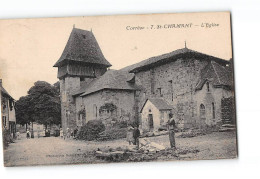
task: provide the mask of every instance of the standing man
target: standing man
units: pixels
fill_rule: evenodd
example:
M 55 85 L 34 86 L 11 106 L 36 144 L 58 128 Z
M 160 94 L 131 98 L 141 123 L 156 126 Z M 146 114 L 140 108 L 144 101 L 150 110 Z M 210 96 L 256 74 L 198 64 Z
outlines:
M 169 136 L 170 144 L 171 148 L 175 149 L 176 148 L 175 145 L 175 131 L 174 133 L 175 125 L 175 121 L 173 117 L 173 115 L 171 112 L 169 115 L 168 126 Z
M 139 144 L 140 130 L 139 131 L 138 126 L 137 124 L 134 128 L 133 136 L 134 138 L 134 144 L 137 146 L 137 150 L 139 150 Z

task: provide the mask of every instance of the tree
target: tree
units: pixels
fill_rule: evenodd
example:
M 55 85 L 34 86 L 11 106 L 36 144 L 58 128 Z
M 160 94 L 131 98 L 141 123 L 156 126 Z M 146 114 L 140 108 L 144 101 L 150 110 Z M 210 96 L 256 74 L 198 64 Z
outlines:
M 29 123 L 34 122 L 33 115 L 33 106 L 31 104 L 31 100 L 30 96 L 27 95 L 20 98 L 16 103 L 15 107 L 16 113 L 16 117 L 17 123 L 22 125 L 26 125 L 26 130 L 27 128 L 27 124 L 31 124 Z
M 59 93 L 57 86 L 55 86 L 43 81 L 38 81 L 34 83 L 34 86 L 29 89 L 28 94 L 27 96 L 22 97 L 17 101 L 16 106 L 16 111 L 17 123 L 24 125 L 24 124 L 28 124 L 32 122 L 37 122 L 46 126 L 54 124 L 60 124 L 61 120 L 61 111 Z

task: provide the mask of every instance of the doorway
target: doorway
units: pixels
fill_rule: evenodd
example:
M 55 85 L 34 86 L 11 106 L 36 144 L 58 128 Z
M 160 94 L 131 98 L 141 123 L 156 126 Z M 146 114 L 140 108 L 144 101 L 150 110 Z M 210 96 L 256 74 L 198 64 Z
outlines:
M 148 117 L 149 131 L 153 131 L 154 127 L 153 116 L 152 114 L 149 114 Z

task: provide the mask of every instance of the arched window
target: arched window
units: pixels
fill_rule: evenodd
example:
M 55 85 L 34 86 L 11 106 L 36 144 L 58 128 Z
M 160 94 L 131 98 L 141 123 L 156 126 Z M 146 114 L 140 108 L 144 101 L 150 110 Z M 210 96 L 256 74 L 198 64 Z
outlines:
M 215 105 L 213 101 L 212 104 L 212 118 L 215 119 Z
M 201 118 L 205 118 L 205 112 L 206 114 L 205 107 L 202 103 L 200 106 L 200 116 Z

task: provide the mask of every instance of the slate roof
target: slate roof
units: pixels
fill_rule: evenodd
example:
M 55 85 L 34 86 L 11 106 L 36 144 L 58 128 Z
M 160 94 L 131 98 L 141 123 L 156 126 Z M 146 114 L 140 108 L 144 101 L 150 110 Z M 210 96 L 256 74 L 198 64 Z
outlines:
M 60 66 L 67 61 L 87 62 L 88 63 L 103 65 L 108 67 L 112 65 L 105 59 L 105 58 L 100 48 L 92 31 L 83 30 L 75 28 L 73 28 L 67 43 L 63 52 L 61 56 L 57 62 L 55 63 L 54 67 L 58 67 Z
M 128 66 L 122 69 L 123 70 L 127 71 L 134 72 L 134 73 L 140 71 L 145 70 L 152 67 L 160 65 L 176 60 L 180 58 L 191 57 L 196 57 L 200 59 L 211 60 L 224 64 L 228 63 L 227 61 L 216 57 L 201 53 L 187 48 L 181 48 L 183 49 L 178 49 L 169 53 L 153 57 L 150 58 L 142 61 L 136 64 Z
M 82 87 L 80 90 L 73 93 L 74 96 L 77 95 L 83 96 L 88 95 L 95 92 L 105 89 L 127 90 L 135 91 L 136 90 L 140 90 L 141 88 L 141 86 L 140 86 L 135 83 L 134 82 L 134 77 L 135 75 L 126 71 L 116 70 L 108 70 L 105 74 L 99 77 L 94 79 L 89 83 L 84 86 L 83 84 Z
M 226 86 L 231 87 L 232 83 L 232 75 L 231 68 L 224 66 L 221 65 L 213 61 L 211 61 L 201 72 L 201 76 L 200 80 L 197 85 L 196 84 L 195 90 L 201 90 L 206 81 L 210 81 L 213 85 L 215 87 Z
M 141 113 L 148 100 L 159 110 L 171 110 L 173 107 L 166 102 L 163 98 L 150 98 L 146 99 L 146 100 L 140 110 Z

